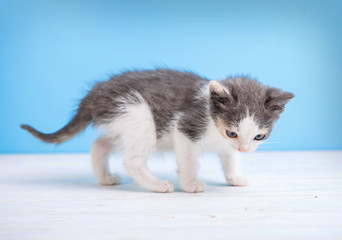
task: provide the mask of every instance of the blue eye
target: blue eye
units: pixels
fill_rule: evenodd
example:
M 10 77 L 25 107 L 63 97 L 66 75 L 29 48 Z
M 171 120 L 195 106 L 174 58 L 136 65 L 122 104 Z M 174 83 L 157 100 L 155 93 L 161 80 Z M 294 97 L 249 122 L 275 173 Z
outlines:
M 236 138 L 238 136 L 237 133 L 227 130 L 226 131 L 226 135 L 231 138 Z
M 254 140 L 261 141 L 262 140 L 267 136 L 265 135 L 259 134 L 255 136 Z

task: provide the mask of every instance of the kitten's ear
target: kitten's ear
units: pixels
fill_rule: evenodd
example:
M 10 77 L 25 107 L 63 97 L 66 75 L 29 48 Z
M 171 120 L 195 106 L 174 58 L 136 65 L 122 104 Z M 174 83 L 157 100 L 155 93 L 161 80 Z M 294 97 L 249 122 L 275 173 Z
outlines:
M 290 93 L 291 92 L 286 92 L 276 88 L 269 88 L 267 91 L 266 95 L 265 108 L 278 114 L 279 114 L 283 112 L 285 108 L 285 106 L 290 100 L 294 98 L 294 94 Z
M 228 107 L 232 105 L 234 99 L 233 98 L 229 92 L 229 90 L 224 86 L 220 83 L 216 81 L 210 81 L 209 85 L 210 93 L 210 97 L 212 102 L 214 106 L 222 109 L 226 109 Z
M 210 81 L 209 86 L 211 94 L 212 93 L 214 92 L 215 93 L 225 93 L 229 95 L 229 92 L 227 88 L 217 81 Z

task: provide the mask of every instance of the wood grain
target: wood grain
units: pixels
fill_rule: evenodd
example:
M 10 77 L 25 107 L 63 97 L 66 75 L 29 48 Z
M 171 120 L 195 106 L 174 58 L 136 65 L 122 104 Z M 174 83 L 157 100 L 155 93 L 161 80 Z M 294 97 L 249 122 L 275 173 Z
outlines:
M 97 185 L 90 163 L 90 154 L 50 155 L 0 155 L 0 239 L 147 239 L 304 239 L 342 239 L 342 151 L 338 152 L 260 152 L 243 155 L 242 169 L 252 178 L 252 185 L 247 187 L 229 187 L 225 182 L 217 157 L 212 154 L 202 155 L 200 176 L 208 185 L 205 193 L 189 194 L 181 192 L 177 180 L 174 155 L 169 154 L 153 157 L 150 162 L 150 167 L 160 178 L 173 180 L 177 187 L 176 192 L 164 194 L 146 192 L 134 183 L 124 170 L 120 155 L 115 155 L 111 160 L 111 170 L 121 176 L 123 185 L 104 187 Z

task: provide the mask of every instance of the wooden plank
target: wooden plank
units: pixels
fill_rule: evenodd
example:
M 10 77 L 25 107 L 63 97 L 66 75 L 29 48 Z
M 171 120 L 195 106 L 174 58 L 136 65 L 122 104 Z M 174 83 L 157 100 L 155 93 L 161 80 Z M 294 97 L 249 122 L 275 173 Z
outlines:
M 124 170 L 120 155 L 115 155 L 111 160 L 111 169 L 122 178 L 123 185 L 106 187 L 97 185 L 91 166 L 89 154 L 23 155 L 0 155 L 0 239 L 253 239 L 342 239 L 342 151 L 334 152 L 260 152 L 244 155 L 242 167 L 252 180 L 252 185 L 245 187 L 228 187 L 224 180 L 217 157 L 212 154 L 202 155 L 200 176 L 208 185 L 205 193 L 189 194 L 181 192 L 177 180 L 174 154 L 164 154 L 161 161 L 159 156 L 153 157 L 149 163 L 150 167 L 160 178 L 173 180 L 177 187 L 176 192 L 164 194 L 146 192 L 134 183 Z

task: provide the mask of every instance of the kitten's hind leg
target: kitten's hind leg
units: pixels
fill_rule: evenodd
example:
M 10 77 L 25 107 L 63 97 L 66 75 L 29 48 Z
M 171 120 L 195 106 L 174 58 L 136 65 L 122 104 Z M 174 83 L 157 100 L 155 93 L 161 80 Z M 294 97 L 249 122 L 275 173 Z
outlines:
M 146 163 L 149 156 L 151 152 L 141 151 L 136 151 L 138 150 L 133 148 L 131 149 L 126 149 L 124 159 L 124 164 L 126 169 L 131 176 L 135 181 L 138 184 L 142 187 L 150 191 L 163 193 L 172 192 L 174 191 L 174 185 L 170 181 L 166 180 L 164 181 L 155 176 L 147 167 Z M 139 142 L 140 145 L 146 144 L 146 142 Z
M 118 177 L 114 175 L 109 173 L 108 159 L 113 149 L 115 142 L 115 138 L 111 138 L 106 136 L 101 136 L 103 137 L 98 138 L 93 144 L 91 152 L 92 158 L 92 163 L 95 174 L 98 181 L 101 185 L 116 185 L 120 183 L 120 179 Z
M 178 176 L 181 187 L 185 192 L 192 193 L 203 192 L 205 189 L 205 183 L 197 178 L 198 164 L 199 151 L 199 147 L 189 139 L 182 133 L 176 130 L 175 135 L 175 149 L 177 158 L 178 172 Z
M 135 181 L 138 184 L 142 187 L 150 191 L 164 193 L 170 192 L 174 191 L 174 185 L 169 181 L 164 181 L 155 176 L 147 167 L 147 161 L 150 155 L 155 148 L 156 138 L 155 133 L 152 131 L 149 132 L 144 129 L 144 124 L 143 126 L 136 128 L 131 132 L 133 128 L 124 132 L 121 136 L 123 141 L 124 151 L 124 165 L 127 171 Z M 149 125 L 146 124 L 145 127 Z
M 110 132 L 114 133 L 120 137 L 120 146 L 122 147 L 124 154 L 124 165 L 127 171 L 135 181 L 139 185 L 148 190 L 155 192 L 170 192 L 174 191 L 174 185 L 170 182 L 161 180 L 151 173 L 147 166 L 147 159 L 155 148 L 157 138 L 156 129 L 152 113 L 148 105 L 141 96 L 137 94 L 133 99 L 138 99 L 140 103 L 129 104 L 122 106 L 125 113 L 110 123 L 109 123 L 107 127 Z

